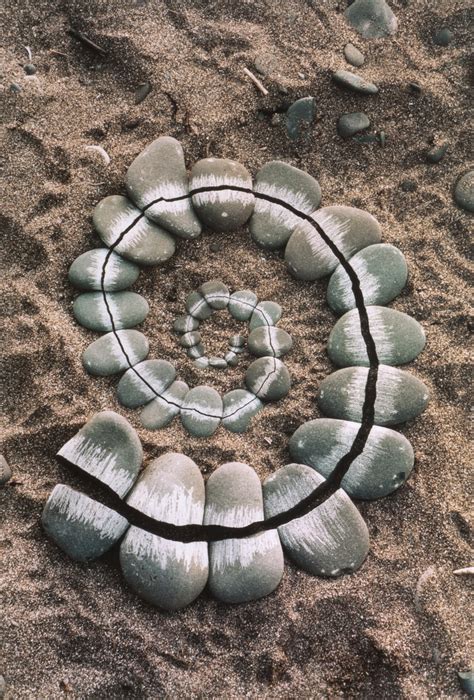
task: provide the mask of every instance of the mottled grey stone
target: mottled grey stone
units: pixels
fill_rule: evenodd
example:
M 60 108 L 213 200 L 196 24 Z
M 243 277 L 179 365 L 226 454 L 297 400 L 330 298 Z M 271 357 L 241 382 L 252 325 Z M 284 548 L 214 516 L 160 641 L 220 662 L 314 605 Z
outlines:
M 189 314 L 200 321 L 208 318 L 212 315 L 213 311 L 204 298 L 199 292 L 193 291 L 186 298 L 185 303 L 186 309 Z
M 138 364 L 133 368 L 127 370 L 120 380 L 117 389 L 117 396 L 120 403 L 125 406 L 131 408 L 135 408 L 146 404 L 164 392 L 174 380 L 176 375 L 176 371 L 173 365 L 165 360 L 151 359 L 153 360 L 146 360 Z
M 437 31 L 433 36 L 433 43 L 439 46 L 445 47 L 449 45 L 453 39 L 454 35 L 452 31 L 449 28 L 445 27 Z
M 114 333 L 110 332 L 91 343 L 82 354 L 82 362 L 85 369 L 91 374 L 97 376 L 107 376 L 119 373 L 142 361 L 147 357 L 149 350 L 149 343 L 144 334 L 135 330 L 119 330 Z
M 261 400 L 252 393 L 243 389 L 235 389 L 226 393 L 223 398 L 223 415 L 222 424 L 228 430 L 235 433 L 241 433 L 247 430 L 253 417 L 263 408 L 263 404 Z
M 222 416 L 222 400 L 218 392 L 210 386 L 197 386 L 190 390 L 185 396 L 181 410 L 181 421 L 186 430 L 196 437 L 208 437 L 214 434 L 220 423 Z
M 173 419 L 179 412 L 184 398 L 189 390 L 189 386 L 185 382 L 177 380 L 172 382 L 168 389 L 162 392 L 160 396 L 154 399 L 143 408 L 140 417 L 141 422 L 144 427 L 150 430 L 155 430 L 163 428 L 170 424 Z
M 248 348 L 251 353 L 259 357 L 267 356 L 282 357 L 291 350 L 293 343 L 291 336 L 285 330 L 272 326 L 259 326 L 252 331 L 248 338 Z
M 397 19 L 390 7 L 384 0 L 356 0 L 345 10 L 345 15 L 350 25 L 355 29 L 365 38 L 381 38 L 395 34 L 398 27 Z
M 102 289 L 102 275 L 106 261 L 103 285 L 104 291 L 120 291 L 128 288 L 137 280 L 140 271 L 138 266 L 105 248 L 99 248 L 88 251 L 77 257 L 69 268 L 68 277 L 71 284 L 80 289 L 93 291 Z
M 0 454 L 0 486 L 2 486 L 8 482 L 12 476 L 12 472 L 10 466 L 7 461 L 4 455 Z
M 339 70 L 333 73 L 333 79 L 337 84 L 360 94 L 369 95 L 377 94 L 379 90 L 377 86 L 358 75 L 349 71 L 343 70 Z
M 432 148 L 427 152 L 426 157 L 429 162 L 435 164 L 441 161 L 444 157 L 448 149 L 448 144 L 446 141 L 445 143 L 437 145 Z
M 198 292 L 203 296 L 210 307 L 214 309 L 222 309 L 226 308 L 229 302 L 230 294 L 228 287 L 222 282 L 218 280 L 211 280 L 213 281 L 206 282 L 199 287 Z
M 247 321 L 251 316 L 255 307 L 259 301 L 257 297 L 251 290 L 240 290 L 231 294 L 228 306 L 229 313 L 237 320 L 242 321 Z
M 271 301 L 262 301 L 257 304 L 251 316 L 249 324 L 249 330 L 252 331 L 261 326 L 274 326 L 281 319 L 282 313 L 282 308 L 278 303 Z
M 247 388 L 259 398 L 265 401 L 276 401 L 287 395 L 291 386 L 291 380 L 288 370 L 281 360 L 271 357 L 261 357 L 253 362 L 248 368 L 245 377 L 245 381 Z
M 352 43 L 348 43 L 344 48 L 344 55 L 348 63 L 355 67 L 359 67 L 363 65 L 365 58 L 361 51 L 355 47 Z
M 201 336 L 200 332 L 196 331 L 190 331 L 192 332 L 185 333 L 181 336 L 180 341 L 181 346 L 186 348 L 190 348 L 200 343 L 201 341 Z
M 79 324 L 88 329 L 101 332 L 131 328 L 141 323 L 147 317 L 149 310 L 148 302 L 140 295 L 134 292 L 126 291 L 108 292 L 104 296 L 103 292 L 87 292 L 79 295 L 75 300 L 73 306 L 73 313 Z
M 474 170 L 471 170 L 460 177 L 455 185 L 454 198 L 457 204 L 462 208 L 469 212 L 474 212 Z
M 188 314 L 177 317 L 174 322 L 173 327 L 174 331 L 178 333 L 186 333 L 194 331 L 199 328 L 199 320 Z
M 370 121 L 366 114 L 361 112 L 354 113 L 348 113 L 344 114 L 339 118 L 337 126 L 338 132 L 342 138 L 348 138 L 370 126 Z
M 298 140 L 309 135 L 310 127 L 314 120 L 316 110 L 314 97 L 305 97 L 297 100 L 290 106 L 286 114 L 286 128 L 288 136 L 292 140 Z

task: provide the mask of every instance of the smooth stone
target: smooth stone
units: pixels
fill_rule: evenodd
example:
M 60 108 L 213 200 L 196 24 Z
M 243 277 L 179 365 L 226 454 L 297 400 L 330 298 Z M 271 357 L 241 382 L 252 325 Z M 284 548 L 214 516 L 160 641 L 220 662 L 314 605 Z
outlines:
M 241 354 L 244 352 L 244 348 L 230 345 L 229 347 L 229 351 L 237 355 L 240 354 Z
M 271 301 L 262 301 L 257 304 L 251 316 L 249 324 L 249 330 L 252 331 L 261 326 L 274 326 L 281 319 L 282 313 L 282 308 L 278 303 Z
M 139 267 L 105 248 L 98 248 L 84 253 L 74 260 L 68 271 L 68 278 L 71 284 L 77 288 L 85 290 L 102 290 L 102 275 L 106 259 L 103 289 L 107 291 L 120 291 L 128 288 L 137 280 L 140 272 Z
M 474 670 L 463 672 L 458 672 L 459 682 L 463 690 L 466 694 L 470 696 L 474 696 Z
M 190 348 L 200 343 L 201 339 L 201 333 L 197 331 L 193 331 L 184 334 L 180 337 L 180 345 L 186 348 Z
M 378 425 L 398 425 L 414 418 L 421 414 L 427 406 L 429 398 L 429 392 L 424 383 L 409 373 L 399 369 L 380 364 L 376 386 L 375 415 L 374 423 Z M 362 411 L 365 395 L 365 389 L 369 370 L 364 367 L 349 367 L 337 371 L 325 378 L 321 383 L 317 396 L 317 402 L 324 415 L 330 417 L 361 422 L 362 418 Z
M 412 317 L 397 310 L 380 306 L 368 306 L 366 309 L 369 321 L 370 331 L 375 343 L 378 359 L 382 364 L 394 366 L 407 363 L 415 359 L 425 346 L 426 338 L 422 326 Z M 360 326 L 360 318 L 358 309 L 353 309 L 345 314 L 337 321 L 330 334 L 328 342 L 328 354 L 330 358 L 337 366 L 344 367 L 355 365 L 369 366 L 370 362 Z
M 189 391 L 185 396 L 181 410 L 181 421 L 186 430 L 194 436 L 199 437 L 209 437 L 214 434 L 220 423 L 222 416 L 222 400 L 218 392 L 210 386 L 197 386 Z
M 359 112 L 354 113 L 347 113 L 342 115 L 338 120 L 337 129 L 340 136 L 344 138 L 348 138 L 370 126 L 370 121 L 366 114 Z
M 154 399 L 144 407 L 141 412 L 140 419 L 143 426 L 150 430 L 155 430 L 163 428 L 170 424 L 174 417 L 179 414 L 185 395 L 189 392 L 189 387 L 184 381 L 173 381 L 173 382 L 160 396 Z
M 93 331 L 108 332 L 114 329 L 117 330 L 131 328 L 143 322 L 149 311 L 148 302 L 140 295 L 134 292 L 127 291 L 107 292 L 105 296 L 107 300 L 107 305 L 102 292 L 88 292 L 81 294 L 73 301 L 73 314 L 80 325 Z M 113 320 L 113 325 L 110 315 L 111 313 Z
M 426 155 L 428 162 L 435 164 L 441 161 L 444 157 L 448 149 L 448 142 L 435 146 L 428 151 Z
M 201 232 L 201 225 L 193 209 L 189 195 L 189 184 L 182 146 L 177 140 L 171 137 L 163 136 L 152 142 L 137 156 L 128 169 L 126 176 L 126 185 L 128 193 L 140 209 L 146 208 L 145 216 L 157 222 L 166 229 L 177 236 L 186 239 L 196 238 Z M 149 206 L 150 203 L 160 198 L 174 201 L 161 201 Z
M 258 302 L 257 296 L 251 290 L 241 290 L 233 293 L 230 297 L 228 307 L 229 312 L 232 316 L 234 318 L 239 321 L 247 321 L 251 316 Z
M 205 320 L 211 316 L 213 312 L 213 310 L 208 304 L 204 298 L 199 292 L 193 291 L 186 298 L 185 303 L 186 309 L 190 315 L 200 321 Z
M 84 367 L 89 374 L 97 376 L 109 376 L 126 370 L 142 361 L 147 357 L 149 350 L 149 344 L 145 334 L 135 330 L 119 330 L 114 333 L 110 332 L 91 343 L 82 354 L 82 362 Z
M 188 314 L 177 317 L 173 324 L 173 330 L 178 333 L 182 334 L 194 331 L 199 328 L 199 320 Z
M 362 565 L 369 551 L 369 534 L 366 524 L 357 509 L 343 489 L 339 489 L 322 504 L 305 515 L 279 527 L 278 531 L 284 550 L 297 566 L 313 575 L 320 576 L 334 577 L 353 572 Z M 268 519 L 295 506 L 316 489 L 325 479 L 311 468 L 302 464 L 289 464 L 279 469 L 265 480 L 263 486 L 265 517 Z
M 310 175 L 286 163 L 279 161 L 271 161 L 263 166 L 256 175 L 254 190 L 256 194 L 255 209 L 249 223 L 249 230 L 254 241 L 261 246 L 268 249 L 275 249 L 285 246 L 295 227 L 301 222 L 301 218 L 280 204 L 263 199 L 258 197 L 258 193 L 278 199 L 305 214 L 310 214 L 319 206 L 321 199 L 321 189 L 319 183 Z
M 4 456 L 0 454 L 0 486 L 2 486 L 8 482 L 12 476 L 12 472 L 9 464 Z
M 229 366 L 234 367 L 238 364 L 239 358 L 238 359 L 238 354 L 231 350 L 224 356 L 224 358 Z
M 358 277 L 365 305 L 385 305 L 398 296 L 406 284 L 408 276 L 408 269 L 406 261 L 401 251 L 397 248 L 389 244 L 375 244 L 365 248 L 350 258 L 350 265 Z M 327 298 L 329 306 L 337 313 L 343 313 L 356 307 L 355 301 L 350 278 L 340 263 L 333 273 L 330 279 L 327 290 Z
M 449 28 L 445 27 L 436 32 L 433 36 L 433 43 L 439 46 L 445 47 L 449 45 L 455 36 Z
M 240 335 L 236 334 L 238 335 L 234 335 L 229 338 L 229 345 L 237 348 L 241 348 L 245 346 L 246 341 L 244 336 Z
M 215 356 L 211 356 L 210 358 L 209 356 L 209 366 L 216 369 L 226 369 L 228 365 L 227 366 L 227 362 L 224 358 Z
M 93 220 L 94 226 L 103 242 L 109 247 L 114 247 L 114 251 L 123 257 L 142 266 L 154 266 L 165 262 L 171 258 L 175 251 L 175 242 L 172 236 L 166 231 L 152 222 L 137 209 L 127 197 L 116 195 L 111 195 L 100 201 L 95 208 L 93 214 Z M 123 238 L 119 238 L 126 231 Z M 114 243 L 120 239 L 120 243 Z
M 276 401 L 287 395 L 291 386 L 291 380 L 288 370 L 282 361 L 273 357 L 261 357 L 253 362 L 247 369 L 245 377 L 245 383 L 248 389 L 260 399 L 266 401 Z
M 395 34 L 397 30 L 398 26 L 397 18 L 385 0 L 355 0 L 345 11 L 346 18 L 351 26 L 361 35 L 365 38 L 381 38 Z
M 207 158 L 199 161 L 192 167 L 190 185 L 192 191 L 198 190 L 202 188 L 214 188 L 221 187 L 225 189 L 205 192 L 198 192 L 192 195 L 192 201 L 194 209 L 203 224 L 212 230 L 221 232 L 234 230 L 244 225 L 252 214 L 255 202 L 255 198 L 252 189 L 252 179 L 250 174 L 244 166 L 232 160 L 215 158 Z M 246 192 L 225 188 L 234 188 L 232 187 L 243 188 L 250 191 Z
M 355 67 L 361 67 L 365 61 L 365 57 L 361 51 L 355 47 L 352 43 L 348 43 L 344 48 L 344 55 L 348 63 Z
M 311 216 L 318 223 L 329 238 L 347 260 L 360 250 L 375 243 L 379 243 L 381 238 L 381 230 L 378 221 L 369 213 L 358 208 L 340 205 L 324 207 Z M 313 226 L 307 222 L 296 229 L 289 240 L 285 252 L 285 259 L 292 275 L 301 280 L 313 281 L 321 278 L 331 273 L 340 262 Z
M 290 106 L 286 114 L 286 128 L 288 136 L 292 140 L 298 140 L 304 136 L 309 137 L 310 127 L 314 120 L 316 110 L 314 97 L 305 97 L 297 100 Z
M 400 487 L 408 478 L 414 466 L 414 453 L 410 442 L 400 433 L 385 427 L 373 426 L 361 455 L 354 460 L 342 481 L 341 486 L 351 497 L 362 499 L 374 499 L 386 496 Z M 312 467 L 324 477 L 328 478 L 341 458 L 348 453 L 360 428 L 360 423 L 333 419 L 316 419 L 302 424 L 290 438 L 289 447 L 291 457 L 296 461 Z
M 176 610 L 184 607 L 196 599 L 205 587 L 208 577 L 208 548 L 206 542 L 185 543 L 163 538 L 132 525 L 120 546 L 120 563 L 125 579 L 138 595 L 150 603 L 166 610 Z M 145 470 L 127 500 L 128 504 L 152 518 L 177 525 L 203 524 L 205 496 L 204 483 L 198 467 L 193 461 L 184 455 L 175 453 L 167 453 L 153 460 Z
M 474 170 L 471 170 L 460 177 L 455 185 L 454 198 L 457 204 L 462 208 L 469 212 L 474 212 Z
M 267 356 L 282 357 L 291 350 L 293 343 L 291 336 L 285 330 L 272 326 L 259 326 L 252 331 L 248 338 L 248 348 L 251 353 L 259 357 Z
M 193 360 L 198 359 L 204 356 L 205 354 L 205 348 L 203 344 L 202 343 L 198 343 L 198 344 L 188 348 L 187 353 L 188 357 Z
M 140 440 L 135 430 L 125 418 L 112 411 L 104 411 L 96 414 L 58 451 L 57 456 L 74 465 L 107 485 L 121 497 L 125 496 L 135 482 L 141 467 L 143 456 L 143 452 Z
M 209 364 L 209 358 L 205 356 L 197 357 L 194 361 L 194 366 L 199 369 L 204 369 L 208 368 Z
M 223 398 L 223 413 L 222 424 L 228 430 L 235 433 L 241 433 L 247 430 L 252 419 L 263 407 L 262 401 L 252 393 L 242 389 L 235 389 L 226 393 Z
M 226 308 L 229 302 L 230 294 L 228 287 L 220 281 L 216 280 L 212 280 L 201 285 L 198 291 L 204 298 L 209 306 L 214 309 L 222 309 Z
M 154 359 L 150 360 L 146 360 L 127 370 L 121 378 L 117 387 L 117 396 L 120 403 L 129 408 L 135 408 L 146 404 L 164 392 L 174 380 L 176 375 L 175 367 L 169 362 L 165 360 Z
M 227 603 L 240 603 L 259 599 L 273 592 L 280 583 L 284 568 L 284 558 L 279 538 L 276 530 L 271 530 L 251 537 L 220 540 L 209 544 L 209 588 L 213 595 L 220 600 Z M 243 527 L 253 522 L 263 520 L 264 514 L 262 491 L 260 481 L 254 470 L 246 464 L 233 462 L 221 465 L 209 478 L 206 485 L 206 502 L 204 520 L 204 525 L 217 525 L 231 527 Z
M 71 558 L 78 561 L 85 562 L 97 559 L 112 547 L 120 538 L 128 527 L 128 521 L 113 510 L 81 493 L 63 484 L 57 484 L 47 500 L 41 518 L 42 526 L 50 538 Z
M 377 86 L 358 75 L 349 71 L 343 70 L 339 70 L 333 73 L 333 79 L 337 84 L 360 94 L 369 95 L 377 94 L 379 90 Z

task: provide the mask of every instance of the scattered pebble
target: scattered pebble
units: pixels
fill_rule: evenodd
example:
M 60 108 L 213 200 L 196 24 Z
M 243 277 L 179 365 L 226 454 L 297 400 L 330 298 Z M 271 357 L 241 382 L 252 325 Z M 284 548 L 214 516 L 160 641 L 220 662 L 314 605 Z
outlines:
M 343 70 L 339 70 L 333 73 L 333 79 L 337 84 L 360 94 L 369 95 L 377 94 L 379 90 L 377 86 L 358 75 L 349 71 Z
M 36 74 L 37 70 L 36 66 L 32 63 L 29 63 L 24 66 L 24 70 L 26 74 L 27 75 L 31 76 Z
M 361 131 L 370 127 L 370 121 L 366 114 L 359 112 L 354 113 L 348 113 L 344 114 L 339 118 L 337 126 L 338 132 L 342 138 L 347 138 Z
M 345 11 L 346 18 L 351 26 L 361 35 L 365 38 L 381 38 L 395 34 L 398 27 L 397 19 L 393 12 L 385 0 L 355 0 Z
M 454 198 L 457 204 L 462 208 L 470 212 L 474 212 L 474 170 L 471 170 L 460 177 L 455 185 Z
M 355 67 L 359 67 L 364 64 L 365 58 L 362 52 L 358 49 L 351 43 L 348 43 L 344 48 L 344 55 L 348 63 Z
M 448 149 L 448 143 L 443 143 L 443 144 L 435 146 L 428 151 L 426 155 L 427 160 L 432 163 L 437 163 L 441 161 L 444 157 Z
M 413 192 L 417 190 L 418 186 L 416 182 L 412 180 L 408 179 L 401 181 L 400 186 L 401 189 L 405 192 Z
M 4 455 L 0 455 L 0 486 L 6 484 L 11 478 L 12 474 L 11 469 Z
M 289 108 L 286 114 L 286 127 L 288 136 L 292 140 L 296 140 L 308 135 L 310 127 L 314 120 L 315 114 L 315 101 L 314 97 L 304 97 L 294 102 Z
M 19 93 L 21 92 L 23 88 L 17 83 L 11 83 L 9 87 L 10 92 L 15 93 Z
M 144 101 L 145 99 L 150 93 L 152 89 L 151 83 L 147 81 L 139 85 L 135 91 L 134 100 L 135 104 L 137 105 Z
M 470 696 L 474 696 L 474 670 L 463 672 L 458 672 L 458 676 L 460 684 L 465 693 L 466 693 Z
M 455 36 L 449 28 L 445 27 L 436 32 L 433 36 L 433 43 L 439 46 L 445 47 L 449 45 Z

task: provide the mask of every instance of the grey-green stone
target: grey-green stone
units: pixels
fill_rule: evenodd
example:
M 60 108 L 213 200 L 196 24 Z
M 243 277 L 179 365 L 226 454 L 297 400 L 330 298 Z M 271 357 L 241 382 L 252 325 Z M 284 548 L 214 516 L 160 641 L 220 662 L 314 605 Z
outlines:
M 163 428 L 170 424 L 173 419 L 179 413 L 184 397 L 189 392 L 189 387 L 184 381 L 173 381 L 171 385 L 158 397 L 154 399 L 144 407 L 141 413 L 140 418 L 142 425 L 149 430 L 155 430 Z
M 352 43 L 348 43 L 344 48 L 344 55 L 348 63 L 355 67 L 359 67 L 363 65 L 365 58 L 361 51 L 355 47 Z
M 435 164 L 441 161 L 444 157 L 448 149 L 448 142 L 435 146 L 428 151 L 426 155 L 427 160 L 432 163 Z
M 186 298 L 185 303 L 186 309 L 190 315 L 199 320 L 204 320 L 208 318 L 212 315 L 213 311 L 204 298 L 199 292 L 193 291 Z
M 204 356 L 205 354 L 205 349 L 204 345 L 200 342 L 199 343 L 187 349 L 187 354 L 190 359 L 199 359 L 199 358 Z
M 231 350 L 227 353 L 224 357 L 228 365 L 233 367 L 237 365 L 238 363 L 238 354 Z
M 214 309 L 222 309 L 226 308 L 229 302 L 230 294 L 228 287 L 223 282 L 215 280 L 204 283 L 199 287 L 198 292 L 203 296 L 210 307 Z
M 360 94 L 369 95 L 377 94 L 379 90 L 377 86 L 358 75 L 346 70 L 339 70 L 333 73 L 333 79 L 337 84 Z
M 186 348 L 190 348 L 200 343 L 201 339 L 201 334 L 197 331 L 193 331 L 184 334 L 180 337 L 180 345 Z
M 102 332 L 112 331 L 113 327 L 117 330 L 127 328 L 131 328 L 141 323 L 148 316 L 149 308 L 148 302 L 139 294 L 127 291 L 106 293 L 107 305 L 101 292 L 89 292 L 79 295 L 75 300 L 73 306 L 73 312 L 76 319 L 82 326 L 91 330 Z M 113 325 L 110 316 L 111 314 L 113 319 Z
M 474 670 L 463 672 L 458 672 L 458 676 L 460 684 L 463 690 L 466 694 L 470 696 L 474 696 Z
M 223 413 L 222 424 L 228 430 L 235 433 L 241 433 L 247 430 L 252 419 L 263 407 L 262 401 L 252 393 L 242 389 L 235 389 L 225 394 L 223 398 Z
M 128 288 L 137 280 L 140 271 L 138 266 L 105 248 L 98 248 L 84 253 L 76 258 L 69 269 L 68 278 L 72 285 L 80 289 L 93 291 L 102 289 L 102 276 L 106 260 L 103 288 L 107 291 L 120 291 Z
M 215 356 L 211 356 L 210 358 L 209 356 L 209 366 L 216 369 L 224 369 L 228 367 L 227 362 L 224 358 Z
M 210 386 L 199 386 L 190 390 L 185 397 L 183 403 L 181 410 L 181 420 L 183 425 L 189 433 L 197 437 L 208 437 L 214 434 L 220 423 L 222 416 L 222 400 L 218 392 Z
M 229 338 L 229 342 L 230 346 L 233 346 L 238 348 L 246 346 L 245 345 L 245 337 L 241 335 L 234 335 Z
M 460 177 L 455 186 L 454 195 L 455 200 L 458 205 L 467 211 L 474 212 L 474 170 L 471 170 Z
M 208 368 L 209 364 L 209 358 L 205 356 L 197 357 L 194 361 L 194 366 L 199 369 L 204 369 Z
M 176 371 L 173 365 L 167 361 L 154 359 L 155 360 L 146 360 L 138 364 L 132 369 L 127 370 L 120 380 L 117 389 L 117 396 L 120 403 L 125 406 L 131 408 L 135 408 L 144 405 L 165 391 L 174 380 L 176 375 Z
M 245 383 L 248 389 L 260 399 L 266 401 L 276 401 L 287 395 L 291 386 L 291 380 L 288 370 L 281 360 L 271 357 L 261 357 L 253 362 L 248 368 L 245 377 Z
M 291 336 L 285 330 L 272 326 L 259 326 L 252 331 L 248 338 L 248 348 L 251 353 L 259 357 L 267 356 L 282 357 L 291 350 L 293 343 Z
M 2 486 L 8 482 L 12 476 L 12 472 L 10 466 L 7 461 L 4 455 L 0 454 L 0 486 Z
M 115 333 L 109 332 L 90 344 L 83 353 L 82 358 L 83 365 L 90 374 L 98 376 L 107 376 L 119 373 L 142 361 L 147 357 L 149 350 L 149 342 L 142 332 L 134 330 L 120 330 Z
M 228 306 L 229 313 L 237 320 L 242 321 L 247 321 L 251 316 L 258 301 L 257 297 L 251 290 L 240 290 L 242 291 L 237 291 L 231 294 Z
M 261 326 L 274 326 L 281 319 L 282 313 L 282 308 L 278 303 L 271 301 L 263 301 L 258 303 L 254 310 L 250 319 L 249 330 L 252 331 Z
M 197 330 L 199 327 L 199 320 L 188 314 L 177 317 L 174 322 L 173 327 L 174 331 L 181 334 L 191 332 Z
M 345 16 L 351 26 L 355 29 L 365 38 L 382 38 L 396 33 L 398 26 L 397 18 L 385 0 L 356 0 L 345 10 Z
M 445 47 L 450 44 L 454 36 L 453 32 L 449 28 L 445 27 L 436 32 L 433 36 L 433 43 L 439 46 Z
M 365 113 L 359 112 L 354 113 L 348 113 L 344 114 L 339 118 L 337 126 L 338 132 L 341 137 L 346 138 L 350 137 L 359 132 L 369 127 L 370 123 L 369 119 Z
M 288 136 L 292 140 L 298 140 L 303 137 L 309 138 L 310 127 L 314 120 L 316 110 L 314 97 L 304 97 L 294 102 L 289 108 L 286 114 L 286 128 Z

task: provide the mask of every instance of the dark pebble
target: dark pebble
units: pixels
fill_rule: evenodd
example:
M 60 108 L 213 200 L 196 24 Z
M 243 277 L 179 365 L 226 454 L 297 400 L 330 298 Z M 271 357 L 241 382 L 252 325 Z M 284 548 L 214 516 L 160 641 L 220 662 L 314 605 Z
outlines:
M 454 36 L 452 31 L 445 27 L 437 31 L 433 36 L 433 43 L 439 46 L 445 47 L 450 44 Z
M 433 163 L 437 163 L 441 161 L 444 157 L 446 153 L 448 148 L 448 144 L 447 143 L 434 147 L 427 152 L 426 157 L 429 162 Z
M 24 70 L 27 75 L 32 75 L 36 74 L 37 70 L 36 66 L 34 64 L 30 63 L 29 63 L 24 66 Z
M 403 180 L 400 184 L 400 188 L 405 192 L 413 192 L 417 190 L 417 183 L 412 180 Z

